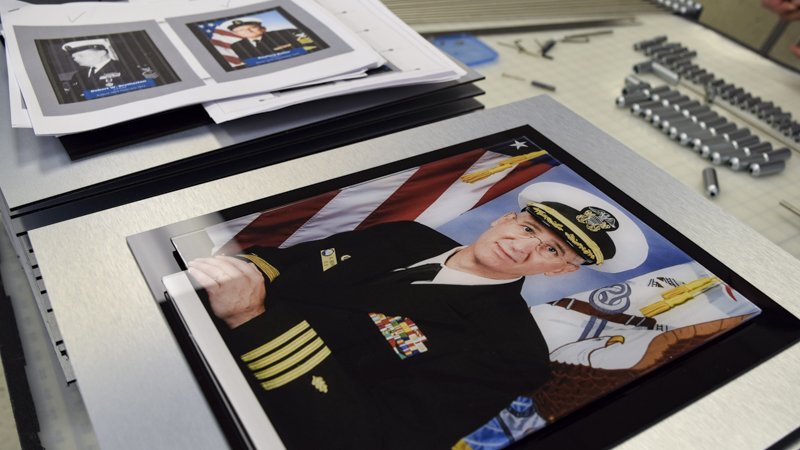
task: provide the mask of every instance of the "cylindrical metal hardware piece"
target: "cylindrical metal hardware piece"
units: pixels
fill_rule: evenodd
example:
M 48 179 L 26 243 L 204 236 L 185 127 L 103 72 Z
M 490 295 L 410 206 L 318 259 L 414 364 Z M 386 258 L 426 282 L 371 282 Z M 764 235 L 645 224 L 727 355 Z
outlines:
M 757 177 L 772 174 L 779 173 L 785 169 L 785 161 L 777 161 L 762 163 L 755 163 L 751 164 L 749 169 L 751 175 Z
M 731 141 L 745 136 L 749 136 L 751 131 L 747 128 L 742 128 L 731 132 L 723 133 L 723 136 L 726 140 Z
M 687 103 L 691 101 L 691 100 L 688 96 L 682 95 L 680 95 L 676 97 L 664 98 L 661 99 L 663 107 L 664 106 L 668 106 L 673 105 L 677 103 Z
M 653 62 L 651 66 L 654 74 L 665 81 L 671 84 L 677 84 L 681 77 L 675 72 L 669 69 L 661 64 L 657 62 Z
M 708 168 L 704 169 L 702 173 L 705 189 L 706 194 L 712 197 L 716 197 L 719 193 L 719 187 L 716 172 L 712 166 Z
M 635 64 L 634 65 L 632 69 L 637 74 L 642 74 L 647 73 L 652 71 L 652 61 L 648 60 L 649 61 L 645 61 Z
M 683 109 L 682 112 L 684 116 L 689 117 L 696 115 L 705 113 L 710 111 L 710 107 L 706 105 L 698 105 L 700 106 L 695 106 Z
M 703 129 L 708 129 L 715 126 L 720 126 L 727 123 L 727 119 L 723 117 L 714 117 L 709 119 L 697 122 Z
M 714 144 L 724 142 L 728 142 L 724 138 L 720 136 L 715 137 L 706 139 L 695 139 L 692 143 L 693 150 L 699 153 L 701 152 L 702 146 L 709 146 Z
M 742 148 L 750 146 L 755 144 L 759 142 L 758 136 L 751 136 L 744 137 L 731 141 L 735 148 Z
M 721 152 L 728 151 L 733 151 L 737 149 L 729 142 L 717 142 L 712 144 L 707 144 L 702 145 L 699 154 L 704 158 L 710 157 L 711 153 L 719 151 Z
M 733 131 L 737 129 L 736 124 L 732 123 L 723 123 L 707 127 L 714 135 L 722 137 L 721 134 Z
M 658 36 L 651 39 L 638 42 L 633 44 L 634 50 L 644 50 L 647 48 L 661 43 L 667 41 L 667 36 Z
M 745 154 L 749 156 L 754 154 L 767 152 L 772 150 L 772 144 L 768 142 L 761 142 L 756 144 L 743 147 L 739 147 L 745 152 Z
M 636 102 L 631 105 L 631 113 L 635 115 L 643 115 L 645 110 L 652 107 L 661 106 L 661 101 L 654 101 L 650 101 Z
M 616 103 L 618 107 L 623 107 L 631 104 L 636 102 L 643 101 L 648 99 L 648 95 L 643 92 L 636 92 L 625 96 L 621 96 L 616 99 Z

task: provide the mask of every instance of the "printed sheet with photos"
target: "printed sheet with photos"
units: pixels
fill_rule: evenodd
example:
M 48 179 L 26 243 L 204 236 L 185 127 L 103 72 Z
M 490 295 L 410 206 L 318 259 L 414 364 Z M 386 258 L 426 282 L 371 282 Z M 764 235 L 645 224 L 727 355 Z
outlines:
M 257 448 L 447 448 L 482 450 L 502 448 L 523 440 L 552 448 L 574 444 L 590 433 L 596 446 L 611 445 L 707 393 L 770 356 L 777 349 L 768 345 L 754 352 L 747 339 L 797 319 L 637 202 L 532 128 L 524 126 L 185 222 L 182 229 L 197 229 L 160 244 L 167 256 L 175 252 L 183 271 L 148 281 L 154 293 L 164 289 L 179 319 L 173 329 L 190 361 L 215 380 L 205 393 L 236 422 L 241 445 Z M 143 274 L 151 272 L 142 239 L 164 239 L 164 228 L 127 238 Z M 624 410 L 626 415 L 609 425 L 607 414 Z M 780 345 L 788 345 L 800 337 L 791 332 Z
M 365 76 L 366 71 L 382 67 L 386 60 L 317 3 L 309 0 L 236 0 L 227 2 L 200 0 L 188 2 L 165 2 L 157 4 L 99 3 L 73 3 L 61 5 L 29 6 L 4 12 L 3 23 L 10 69 L 18 83 L 32 127 L 37 135 L 60 135 L 95 129 L 187 105 L 311 84 Z
M 262 112 L 270 111 L 302 102 L 334 96 L 382 88 L 414 84 L 449 81 L 463 76 L 467 73 L 402 21 L 377 0 L 317 0 L 318 4 L 327 10 L 383 57 L 387 60 L 381 68 L 369 71 L 365 77 L 334 81 L 303 88 L 214 101 L 204 104 L 206 110 L 216 123 L 223 122 Z

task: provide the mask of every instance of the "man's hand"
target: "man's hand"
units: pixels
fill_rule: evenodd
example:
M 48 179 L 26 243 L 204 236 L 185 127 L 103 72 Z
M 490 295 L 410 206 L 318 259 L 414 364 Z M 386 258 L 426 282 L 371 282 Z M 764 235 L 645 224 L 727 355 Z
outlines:
M 800 0 L 761 0 L 761 6 L 779 15 L 779 20 L 784 21 L 800 20 Z
M 265 289 L 263 276 L 253 263 L 226 256 L 218 256 L 210 258 L 200 258 L 188 263 L 189 267 L 189 273 L 208 291 L 210 305 L 214 314 L 225 322 L 230 328 L 234 328 L 246 322 L 264 312 Z

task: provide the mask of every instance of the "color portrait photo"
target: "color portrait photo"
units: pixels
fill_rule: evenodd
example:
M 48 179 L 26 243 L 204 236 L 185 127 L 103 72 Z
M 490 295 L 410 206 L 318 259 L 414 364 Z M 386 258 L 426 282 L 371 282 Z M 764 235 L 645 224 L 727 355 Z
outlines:
M 145 31 L 54 39 L 36 39 L 35 44 L 59 105 L 86 101 L 164 85 L 181 81 L 170 65 Z
M 275 8 L 245 15 L 187 24 L 192 31 L 202 42 L 226 71 L 251 67 L 296 57 L 324 49 L 328 46 L 318 37 L 281 8 Z
M 198 308 L 212 320 L 240 372 L 286 448 L 449 448 L 483 450 L 502 448 L 524 438 L 759 314 L 760 309 L 530 138 L 520 136 L 257 213 L 172 239 L 198 295 L 177 308 Z M 397 440 L 398 425 L 415 431 Z

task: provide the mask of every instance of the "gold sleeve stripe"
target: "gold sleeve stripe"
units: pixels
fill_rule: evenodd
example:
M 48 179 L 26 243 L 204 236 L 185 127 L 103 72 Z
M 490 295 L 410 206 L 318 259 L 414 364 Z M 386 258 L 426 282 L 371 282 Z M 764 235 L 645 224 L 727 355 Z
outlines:
M 329 356 L 331 352 L 326 345 L 315 356 L 291 371 L 283 375 L 272 380 L 261 383 L 262 387 L 266 390 L 274 389 L 288 383 L 305 374 L 316 366 L 328 356 Z
M 263 259 L 255 255 L 251 254 L 239 254 L 236 255 L 247 259 L 254 263 L 269 279 L 271 282 L 281 274 L 278 270 Z
M 248 368 L 254 371 L 261 369 L 276 362 L 290 354 L 302 346 L 316 336 L 315 330 L 309 329 L 308 331 L 279 350 L 264 357 L 252 363 L 248 364 Z
M 275 376 L 280 373 L 295 365 L 315 352 L 320 348 L 324 346 L 324 344 L 321 338 L 318 337 L 302 349 L 296 352 L 291 356 L 278 363 L 271 366 L 266 369 L 254 373 L 255 377 L 260 380 L 266 379 Z
M 250 362 L 272 351 L 292 339 L 311 326 L 305 321 L 303 321 L 283 334 L 269 342 L 241 356 L 241 359 L 245 362 Z

